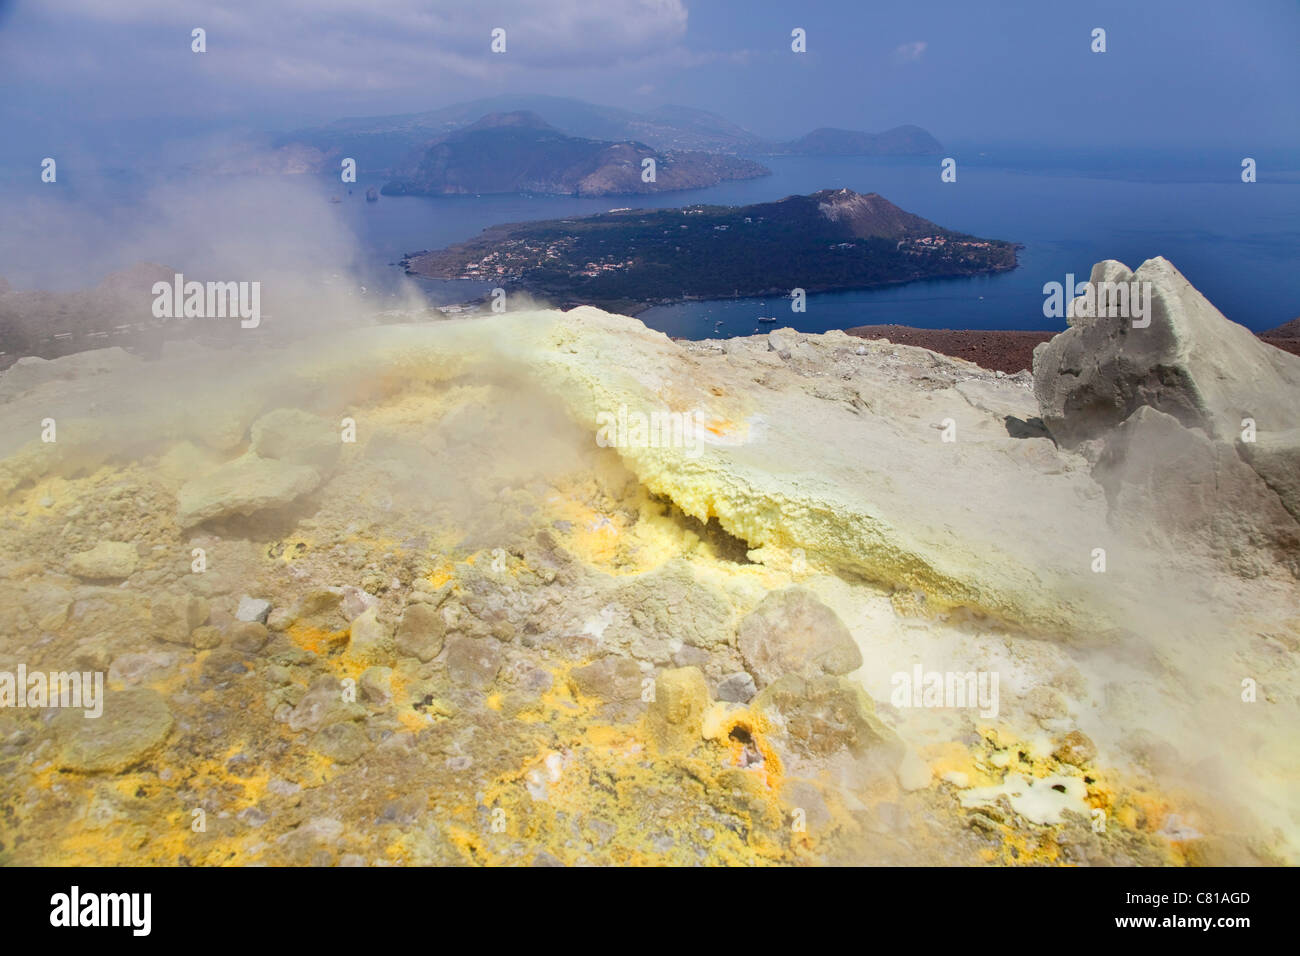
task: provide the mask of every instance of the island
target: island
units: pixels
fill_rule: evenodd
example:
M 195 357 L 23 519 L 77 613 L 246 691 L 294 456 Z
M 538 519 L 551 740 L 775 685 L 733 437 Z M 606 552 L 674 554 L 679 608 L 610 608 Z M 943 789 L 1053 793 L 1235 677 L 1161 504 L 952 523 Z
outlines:
M 486 280 L 528 292 L 564 308 L 586 303 L 633 316 L 653 305 L 686 300 L 785 295 L 797 288 L 812 292 L 859 289 L 933 278 L 970 276 L 1014 269 L 1018 243 L 957 233 L 903 210 L 877 194 L 838 189 L 742 207 L 698 205 L 666 209 L 617 209 L 595 216 L 492 226 L 474 239 L 441 250 L 410 253 L 401 260 L 408 274 L 433 278 Z
M 613 142 L 568 136 L 528 110 L 489 115 L 470 126 L 439 137 L 420 149 L 382 190 L 385 195 L 463 195 L 517 193 L 584 196 L 644 194 L 707 187 L 728 180 L 755 178 L 771 174 L 769 169 L 755 162 L 730 155 L 689 150 L 657 151 L 637 141 Z

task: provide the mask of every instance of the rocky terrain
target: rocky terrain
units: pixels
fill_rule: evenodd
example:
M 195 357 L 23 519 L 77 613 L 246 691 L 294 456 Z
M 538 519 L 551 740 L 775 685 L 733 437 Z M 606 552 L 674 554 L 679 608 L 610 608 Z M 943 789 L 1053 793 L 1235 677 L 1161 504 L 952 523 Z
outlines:
M 1300 618 L 1299 362 L 1222 317 L 1164 259 L 1136 270 L 1156 287 L 1150 328 L 1084 315 L 1034 352 L 1033 371 L 1008 376 L 916 347 L 829 332 L 676 343 L 631 319 L 586 308 L 351 330 L 221 349 L 173 341 L 151 362 L 114 349 L 20 362 L 0 377 L 0 615 L 0 672 L 82 670 L 106 675 L 102 717 L 42 705 L 0 708 L 0 862 L 12 864 L 309 865 L 523 864 L 1260 864 L 1300 860 L 1297 796 Z M 997 676 L 995 699 L 958 702 L 899 687 L 929 673 Z M 598 440 L 603 421 L 637 413 L 678 415 L 674 440 Z M 1093 278 L 1129 275 L 1108 261 Z
M 1031 369 L 1033 352 L 1036 346 L 1051 339 L 1055 332 L 1038 331 L 965 329 L 927 329 L 896 325 L 873 325 L 846 329 L 847 334 L 868 339 L 884 339 L 896 344 L 918 346 L 946 355 L 964 359 L 989 370 L 1005 372 L 1009 374 Z

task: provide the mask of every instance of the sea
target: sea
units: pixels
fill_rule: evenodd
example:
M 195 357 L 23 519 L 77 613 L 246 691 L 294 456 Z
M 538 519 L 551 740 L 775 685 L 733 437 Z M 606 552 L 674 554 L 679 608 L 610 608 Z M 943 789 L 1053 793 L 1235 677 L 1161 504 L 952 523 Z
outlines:
M 293 177 L 293 207 L 275 211 L 276 180 L 264 181 L 256 227 L 207 209 L 208 227 L 225 245 L 240 245 L 242 228 L 271 248 L 304 243 L 314 234 L 338 228 L 349 240 L 313 256 L 339 255 L 339 271 L 379 303 L 406 282 L 397 261 L 405 254 L 461 242 L 496 224 L 587 215 L 624 207 L 672 207 L 696 203 L 746 205 L 834 187 L 879 193 L 896 205 L 952 230 L 1020 243 L 1017 269 L 997 275 L 924 281 L 867 290 L 808 295 L 805 312 L 794 312 L 788 298 L 748 298 L 654 306 L 638 317 L 649 326 L 673 336 L 695 339 L 731 336 L 787 326 L 810 333 L 878 323 L 943 328 L 1059 330 L 1065 320 L 1044 315 L 1045 283 L 1086 280 L 1094 263 L 1109 257 L 1135 268 L 1148 257 L 1165 256 L 1227 317 L 1260 332 L 1300 315 L 1300 159 L 1257 156 L 1257 182 L 1242 182 L 1241 157 L 1225 151 L 1123 153 L 1007 148 L 956 150 L 956 181 L 943 182 L 939 158 L 764 157 L 773 175 L 702 189 L 640 197 L 581 198 L 545 196 L 382 197 L 367 202 L 365 191 L 383 180 L 362 175 L 356 184 L 341 184 L 336 177 Z M 78 206 L 69 199 L 46 229 L 28 229 L 20 243 L 10 234 L 0 269 L 17 286 L 68 287 L 68 258 L 97 256 L 82 286 L 106 270 L 145 260 L 201 271 L 217 242 L 201 222 L 186 230 L 158 209 L 158 192 L 136 176 L 111 189 L 112 173 L 92 182 L 73 183 L 63 195 L 94 209 L 95 225 L 122 227 L 107 240 L 85 229 L 80 251 L 55 248 L 77 222 Z M 419 280 L 419 291 L 434 305 L 463 301 L 485 294 L 486 283 Z M 169 197 L 231 186 L 196 180 L 169 184 Z M 0 191 L 0 206 L 22 215 L 23 198 Z M 321 206 L 304 218 L 303 205 Z

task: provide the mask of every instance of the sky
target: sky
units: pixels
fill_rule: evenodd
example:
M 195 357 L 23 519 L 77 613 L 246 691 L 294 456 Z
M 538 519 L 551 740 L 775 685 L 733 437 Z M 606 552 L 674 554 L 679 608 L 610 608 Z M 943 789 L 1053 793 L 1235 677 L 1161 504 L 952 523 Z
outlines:
M 241 2 L 174 0 L 0 0 L 0 122 L 8 133 L 0 159 L 47 155 L 51 150 L 151 143 L 225 129 L 285 130 L 347 117 L 419 111 L 504 92 L 546 93 L 638 110 L 672 103 L 711 110 L 763 136 L 788 140 L 821 125 L 875 131 L 906 123 L 922 125 L 944 143 L 1021 144 L 1049 148 L 1231 147 L 1241 152 L 1300 149 L 1300 8 L 1298 0 L 1195 0 L 1096 2 L 931 0 L 885 4 L 861 0 L 252 0 Z M 206 30 L 207 53 L 191 52 L 191 30 Z M 506 30 L 506 52 L 491 53 L 491 30 Z M 806 30 L 806 53 L 791 51 L 791 30 Z M 1090 50 L 1095 28 L 1106 30 L 1106 53 Z

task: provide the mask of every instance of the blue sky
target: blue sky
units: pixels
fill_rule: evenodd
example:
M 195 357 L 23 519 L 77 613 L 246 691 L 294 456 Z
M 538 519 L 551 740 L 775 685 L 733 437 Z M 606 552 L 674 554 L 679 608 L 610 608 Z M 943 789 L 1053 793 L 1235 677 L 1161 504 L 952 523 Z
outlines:
M 946 143 L 1021 143 L 1045 147 L 1229 147 L 1240 152 L 1300 148 L 1300 2 L 1292 0 L 1069 3 L 1046 0 L 874 3 L 867 0 L 440 0 L 249 0 L 239 3 L 186 0 L 0 0 L 0 117 L 13 141 L 90 139 L 108 129 L 118 140 L 179 135 L 236 125 L 268 129 L 290 128 L 344 116 L 414 111 L 504 92 L 540 92 L 637 109 L 672 103 L 710 109 L 763 135 L 787 138 L 824 125 L 877 130 L 904 123 L 920 124 Z M 489 53 L 489 32 L 498 25 L 507 29 L 507 54 Z M 190 53 L 190 29 L 207 29 L 208 53 Z M 808 53 L 790 52 L 790 30 L 807 30 Z M 1089 51 L 1091 30 L 1107 30 L 1107 53 Z

